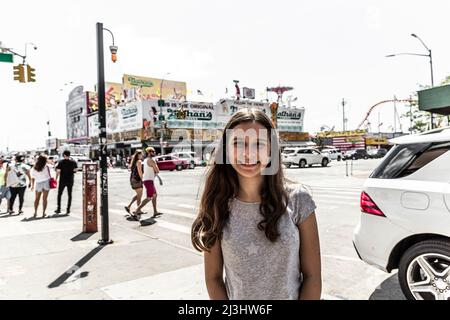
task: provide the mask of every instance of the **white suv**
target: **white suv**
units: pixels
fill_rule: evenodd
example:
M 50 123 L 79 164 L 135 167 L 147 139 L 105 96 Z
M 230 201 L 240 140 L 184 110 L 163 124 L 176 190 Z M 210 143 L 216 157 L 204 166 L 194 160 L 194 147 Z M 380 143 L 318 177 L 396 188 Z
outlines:
M 332 148 L 325 148 L 321 150 L 322 154 L 323 154 L 328 156 L 330 160 L 334 160 L 341 161 L 343 158 L 342 152 L 338 149 Z
M 172 152 L 171 155 L 173 155 L 183 160 L 185 160 L 188 162 L 190 170 L 195 168 L 195 166 L 199 166 L 202 164 L 200 158 L 196 156 L 196 153 L 194 152 L 183 151 L 181 152 Z
M 387 272 L 398 269 L 399 282 L 403 292 L 408 299 L 429 299 L 450 300 L 450 127 L 419 134 L 405 136 L 390 140 L 395 144 L 380 164 L 366 181 L 361 196 L 361 220 L 354 232 L 353 240 L 356 251 L 362 260 Z
M 282 154 L 282 162 L 288 169 L 292 165 L 297 165 L 301 168 L 305 168 L 307 164 L 310 167 L 315 164 L 321 165 L 325 167 L 329 164 L 330 160 L 328 156 L 323 154 L 319 151 L 314 148 L 307 147 L 305 148 L 285 148 Z

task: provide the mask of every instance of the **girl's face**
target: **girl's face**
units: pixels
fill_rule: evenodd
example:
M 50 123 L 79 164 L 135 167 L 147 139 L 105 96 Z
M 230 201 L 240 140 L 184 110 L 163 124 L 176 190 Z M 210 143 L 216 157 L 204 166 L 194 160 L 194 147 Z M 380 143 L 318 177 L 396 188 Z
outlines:
M 227 130 L 226 134 L 227 136 L 227 151 L 230 163 L 239 175 L 248 178 L 259 176 L 270 161 L 270 148 L 269 131 L 262 125 L 256 122 L 247 122 L 238 125 L 232 129 Z
M 139 155 L 138 153 L 138 160 L 142 160 L 143 156 L 141 152 Z

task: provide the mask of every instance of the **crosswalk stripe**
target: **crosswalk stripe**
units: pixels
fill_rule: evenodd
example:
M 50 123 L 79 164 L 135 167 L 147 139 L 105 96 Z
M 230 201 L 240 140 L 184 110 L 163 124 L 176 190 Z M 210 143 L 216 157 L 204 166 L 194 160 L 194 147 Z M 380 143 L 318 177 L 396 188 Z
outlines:
M 187 204 L 179 204 L 176 206 L 189 209 L 196 209 L 196 206 Z
M 351 196 L 340 195 L 320 194 L 314 194 L 314 192 L 312 196 L 314 200 L 315 199 L 330 199 L 328 198 L 337 199 L 355 200 L 359 200 L 359 195 Z
M 326 190 L 322 190 L 312 189 L 313 194 L 314 193 L 327 194 L 335 194 L 352 195 L 360 195 L 361 192 L 347 191 L 342 191 Z
M 191 228 L 186 226 L 161 220 L 158 220 L 157 224 L 154 226 L 157 226 L 166 229 L 179 232 L 186 234 L 191 234 Z

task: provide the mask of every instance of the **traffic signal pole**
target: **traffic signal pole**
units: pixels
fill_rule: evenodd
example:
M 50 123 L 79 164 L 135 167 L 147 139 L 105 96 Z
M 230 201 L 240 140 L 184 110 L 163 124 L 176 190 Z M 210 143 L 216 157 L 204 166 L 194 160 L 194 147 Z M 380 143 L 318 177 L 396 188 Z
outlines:
M 97 242 L 101 245 L 111 244 L 113 242 L 109 237 L 108 193 L 107 153 L 107 145 L 106 122 L 105 86 L 104 71 L 104 59 L 103 36 L 103 23 L 96 23 L 97 39 L 97 75 L 98 79 L 97 83 L 98 105 L 98 114 L 100 125 L 99 141 L 100 151 L 100 167 L 101 205 L 100 209 L 102 230 L 101 231 L 101 239 Z

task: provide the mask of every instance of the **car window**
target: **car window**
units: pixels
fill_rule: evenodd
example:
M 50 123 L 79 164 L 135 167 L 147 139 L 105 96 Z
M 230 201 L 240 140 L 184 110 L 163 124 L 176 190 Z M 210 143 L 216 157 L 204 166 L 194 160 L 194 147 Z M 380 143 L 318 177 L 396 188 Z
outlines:
M 398 145 L 394 146 L 391 150 L 385 157 L 383 161 L 375 170 L 371 175 L 370 178 L 388 179 L 392 179 L 396 178 L 400 176 L 405 176 L 411 173 L 403 172 L 406 169 L 425 151 L 433 145 L 429 143 L 418 143 L 416 144 Z
M 315 154 L 319 154 L 321 153 L 316 150 L 311 150 L 311 153 Z
M 290 154 L 295 153 L 295 150 L 290 149 L 286 149 L 282 152 L 285 154 Z M 299 153 L 298 151 L 297 153 Z
M 397 177 L 402 177 L 407 176 L 413 173 L 426 165 L 440 156 L 446 152 L 450 150 L 450 142 L 449 143 L 433 145 L 422 153 L 417 156 Z

